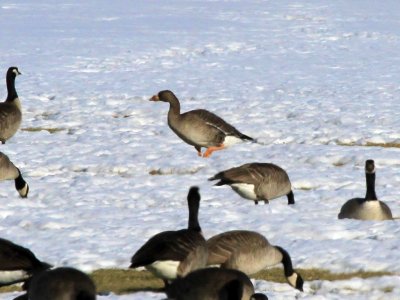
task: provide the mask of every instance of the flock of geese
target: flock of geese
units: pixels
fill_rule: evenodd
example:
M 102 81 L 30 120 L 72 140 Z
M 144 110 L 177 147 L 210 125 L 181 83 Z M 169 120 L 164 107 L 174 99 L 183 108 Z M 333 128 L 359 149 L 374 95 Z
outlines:
M 187 200 L 189 213 L 187 229 L 160 232 L 152 237 L 132 256 L 130 268 L 144 267 L 163 281 L 168 299 L 185 300 L 255 300 L 269 299 L 264 294 L 256 293 L 249 276 L 271 266 L 282 263 L 283 271 L 289 285 L 303 292 L 303 278 L 293 268 L 290 254 L 282 247 L 270 244 L 267 238 L 255 231 L 235 230 L 222 233 L 205 240 L 198 219 L 201 198 L 198 187 L 193 186 L 189 189 Z M 76 269 L 67 267 L 53 268 L 50 264 L 40 261 L 30 250 L 0 237 L 0 287 L 21 282 L 26 293 L 14 299 L 45 300 L 87 300 L 96 299 L 96 287 L 88 275 Z M 183 141 L 195 148 L 199 156 L 210 157 L 213 152 L 221 150 L 241 141 L 254 141 L 254 139 L 244 134 L 216 115 L 206 110 L 199 109 L 181 113 L 179 99 L 170 91 L 161 91 L 149 100 L 169 102 L 168 125 Z M 271 163 L 253 162 L 222 171 L 208 179 L 217 181 L 216 186 L 227 185 L 242 197 L 256 203 L 262 201 L 266 202 L 285 195 L 290 206 L 295 202 L 290 180 L 286 171 L 280 167 Z M 342 206 L 338 219 L 349 218 L 363 220 L 393 220 L 390 208 L 383 202 L 378 200 L 375 191 L 375 166 L 373 160 L 366 160 L 365 171 L 367 191 L 365 197 L 351 199 Z M 15 77 L 21 74 L 17 67 L 9 67 L 6 77 L 8 95 L 6 100 L 0 104 L 0 140 L 4 145 L 19 129 L 22 120 L 21 105 L 15 86 Z M 4 153 L 0 151 L 0 180 L 14 180 L 16 189 L 21 197 L 27 197 L 29 189 L 19 170 Z

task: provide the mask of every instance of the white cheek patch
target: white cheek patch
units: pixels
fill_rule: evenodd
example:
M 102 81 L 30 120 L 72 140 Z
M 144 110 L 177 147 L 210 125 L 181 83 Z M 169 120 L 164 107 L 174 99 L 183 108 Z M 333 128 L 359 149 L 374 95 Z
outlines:
M 290 285 L 296 288 L 296 284 L 298 275 L 295 273 L 291 274 L 293 275 L 287 277 L 287 280 Z
M 19 280 L 28 278 L 27 272 L 18 270 L 19 271 L 0 271 L 0 284 L 5 284 Z
M 22 189 L 18 190 L 19 193 L 21 197 L 25 198 L 27 196 L 29 189 L 28 184 L 25 184 L 25 185 Z
M 155 261 L 155 262 L 151 264 L 146 266 L 146 270 L 147 269 L 158 277 L 164 278 L 165 279 L 172 280 L 177 278 L 177 274 L 178 268 L 181 262 L 179 261 L 165 260 L 167 261 Z
M 17 77 L 20 73 L 16 70 L 18 69 L 13 69 L 13 73 L 17 74 L 16 75 Z
M 235 183 L 230 185 L 233 189 L 236 192 L 241 196 L 244 198 L 255 201 L 258 200 L 257 197 L 256 193 L 254 191 L 254 185 L 250 184 L 240 183 Z

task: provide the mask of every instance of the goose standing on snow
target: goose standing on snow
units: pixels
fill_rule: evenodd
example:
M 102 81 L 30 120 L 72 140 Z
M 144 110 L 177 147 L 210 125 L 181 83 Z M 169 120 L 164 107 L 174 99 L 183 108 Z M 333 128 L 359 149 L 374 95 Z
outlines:
M 29 187 L 28 185 L 23 178 L 19 169 L 12 163 L 8 157 L 8 156 L 1 152 L 0 153 L 0 181 L 7 180 L 15 180 L 15 186 L 18 192 L 22 198 L 28 197 L 27 196 L 29 191 Z
M 30 250 L 21 246 L 15 244 L 8 240 L 0 238 L 0 286 L 4 286 L 26 281 L 28 279 L 33 275 L 37 274 L 51 267 L 49 264 L 40 261 L 36 257 Z
M 197 109 L 180 114 L 180 103 L 176 96 L 171 91 L 165 90 L 166 91 L 161 91 L 150 99 L 152 101 L 159 101 L 168 102 L 170 105 L 168 113 L 168 125 L 182 140 L 190 145 L 194 146 L 197 151 L 199 156 L 208 157 L 215 151 L 224 149 L 224 148 L 243 140 L 254 141 L 251 137 L 245 135 L 216 115 L 204 109 Z M 201 149 L 203 147 L 208 149 L 202 154 Z
M 348 218 L 352 219 L 365 220 L 391 220 L 393 219 L 391 211 L 389 207 L 383 202 L 378 200 L 375 191 L 375 165 L 373 160 L 367 160 L 365 163 L 365 169 L 366 183 L 367 189 L 365 198 L 354 198 L 347 201 L 342 207 L 338 217 L 340 219 Z
M 96 300 L 96 288 L 94 283 L 88 275 L 74 268 L 62 267 L 46 271 L 32 277 L 29 283 L 28 292 L 27 292 L 29 300 Z
M 213 176 L 208 180 L 220 180 L 215 185 L 219 186 L 224 185 L 228 185 L 243 198 L 255 201 L 258 205 L 258 201 L 262 200 L 266 203 L 275 198 L 286 195 L 288 200 L 288 204 L 294 204 L 295 202 L 290 180 L 285 170 L 278 166 L 270 163 L 250 163 L 222 171 Z
M 15 80 L 16 76 L 21 74 L 17 67 L 10 67 L 7 72 L 6 77 L 7 90 L 8 94 L 6 100 L 0 104 L 0 140 L 3 145 L 4 143 L 16 133 L 20 126 L 22 118 L 21 105 L 20 101 L 17 94 L 15 87 Z
M 166 291 L 169 298 L 177 300 L 259 300 L 268 300 L 267 296 L 259 293 L 254 294 L 254 287 L 247 275 L 240 271 L 231 269 L 209 268 L 204 268 L 192 272 L 183 278 L 175 280 L 171 285 L 167 287 Z
M 204 267 L 207 260 L 207 247 L 206 242 L 201 232 L 201 228 L 198 221 L 198 213 L 200 201 L 200 195 L 197 187 L 191 187 L 188 194 L 187 198 L 189 210 L 189 217 L 188 228 L 176 231 L 166 231 L 159 233 L 152 237 L 132 256 L 130 268 L 135 268 L 143 266 L 151 272 L 157 277 L 162 278 L 167 286 L 170 281 L 178 277 L 182 277 L 194 270 Z
M 289 284 L 298 290 L 303 291 L 303 280 L 301 276 L 293 270 L 291 258 L 287 251 L 280 247 L 271 245 L 264 236 L 254 231 L 235 230 L 222 233 L 210 238 L 207 242 L 209 256 L 208 257 L 207 265 L 213 266 L 217 265 L 222 268 L 235 269 L 239 270 L 248 275 L 254 274 L 270 266 L 282 263 L 284 268 L 284 274 Z

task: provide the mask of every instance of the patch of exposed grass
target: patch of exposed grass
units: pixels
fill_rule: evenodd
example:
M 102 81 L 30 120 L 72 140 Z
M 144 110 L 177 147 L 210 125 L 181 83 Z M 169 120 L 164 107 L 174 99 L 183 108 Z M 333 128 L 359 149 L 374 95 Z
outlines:
M 398 142 L 387 142 L 383 143 L 367 142 L 364 144 L 358 144 L 355 142 L 346 142 L 336 141 L 336 144 L 340 146 L 350 146 L 371 147 L 375 147 L 394 148 L 400 148 L 400 143 Z
M 54 128 L 48 127 L 50 128 L 44 127 L 27 127 L 25 128 L 21 128 L 22 131 L 33 132 L 46 131 L 50 133 L 51 134 L 66 130 L 65 128 Z
M 140 291 L 148 291 L 161 292 L 164 286 L 163 281 L 155 277 L 149 271 L 143 271 L 116 269 L 99 269 L 90 274 L 90 275 L 96 284 L 98 292 L 102 293 L 111 292 L 118 294 L 130 293 Z M 363 271 L 348 273 L 333 273 L 328 270 L 320 269 L 295 269 L 301 275 L 305 281 L 322 280 L 331 281 L 340 280 L 344 280 L 356 277 L 363 278 L 377 277 L 395 274 L 388 272 L 363 272 Z M 272 268 L 260 272 L 250 277 L 273 282 L 285 283 L 286 279 L 284 276 L 282 268 Z M 0 288 L 0 292 L 20 291 L 22 289 L 17 285 Z M 392 291 L 389 286 L 385 292 L 390 292 Z

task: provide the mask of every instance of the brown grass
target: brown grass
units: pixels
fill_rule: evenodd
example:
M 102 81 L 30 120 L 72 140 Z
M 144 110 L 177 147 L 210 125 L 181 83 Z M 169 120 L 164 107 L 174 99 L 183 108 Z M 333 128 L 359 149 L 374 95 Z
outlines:
M 164 285 L 162 280 L 156 278 L 150 273 L 146 271 L 127 270 L 117 269 L 99 269 L 90 274 L 90 275 L 96 283 L 97 289 L 100 293 L 112 292 L 119 294 L 130 293 L 140 291 L 148 291 L 161 292 Z M 297 269 L 305 281 L 322 280 L 330 281 L 341 280 L 345 280 L 356 277 L 363 278 L 377 277 L 395 274 L 388 272 L 363 272 L 363 271 L 348 273 L 333 273 L 327 270 L 321 269 Z M 250 277 L 257 279 L 262 279 L 267 281 L 283 283 L 287 281 L 286 280 L 283 274 L 283 269 L 279 268 L 272 268 L 260 272 Z M 20 291 L 20 288 L 17 284 L 12 286 L 0 288 L 0 292 Z M 390 292 L 390 288 L 388 288 L 388 292 Z

